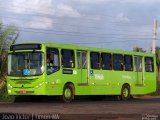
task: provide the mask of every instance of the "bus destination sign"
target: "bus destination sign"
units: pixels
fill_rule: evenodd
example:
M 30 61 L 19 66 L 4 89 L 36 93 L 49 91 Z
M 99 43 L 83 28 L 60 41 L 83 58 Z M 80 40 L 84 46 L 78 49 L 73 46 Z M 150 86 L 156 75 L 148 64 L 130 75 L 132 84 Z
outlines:
M 41 44 L 19 44 L 15 45 L 11 45 L 10 50 L 10 51 L 21 50 L 40 50 L 41 48 Z

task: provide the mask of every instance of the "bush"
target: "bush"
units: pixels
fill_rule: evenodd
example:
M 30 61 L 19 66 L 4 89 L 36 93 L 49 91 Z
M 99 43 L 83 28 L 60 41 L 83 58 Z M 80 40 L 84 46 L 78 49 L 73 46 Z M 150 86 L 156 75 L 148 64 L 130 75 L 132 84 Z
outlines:
M 14 96 L 9 96 L 7 90 L 7 84 L 4 84 L 0 89 L 0 102 L 14 102 L 15 98 Z

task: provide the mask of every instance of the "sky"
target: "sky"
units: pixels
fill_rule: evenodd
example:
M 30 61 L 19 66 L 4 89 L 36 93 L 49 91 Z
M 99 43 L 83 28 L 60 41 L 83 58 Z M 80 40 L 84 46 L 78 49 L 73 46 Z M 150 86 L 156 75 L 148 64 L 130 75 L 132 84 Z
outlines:
M 159 23 L 160 19 L 160 0 L 0 0 L 0 21 L 3 21 L 4 26 L 13 25 L 17 27 L 20 33 L 20 34 L 16 42 L 44 42 L 55 43 L 70 44 L 88 46 L 100 48 L 118 49 L 127 50 L 131 50 L 135 47 L 140 47 L 149 52 L 151 49 L 153 29 L 153 23 L 155 18 L 158 22 L 157 31 L 157 35 L 156 46 L 160 46 L 160 27 Z

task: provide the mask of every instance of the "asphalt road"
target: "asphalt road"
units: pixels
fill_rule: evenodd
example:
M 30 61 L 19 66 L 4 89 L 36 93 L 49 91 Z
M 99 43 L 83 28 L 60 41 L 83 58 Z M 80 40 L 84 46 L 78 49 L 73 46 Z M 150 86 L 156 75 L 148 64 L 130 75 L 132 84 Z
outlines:
M 112 120 L 110 119 L 119 120 L 133 120 L 138 119 L 149 120 L 153 119 L 156 120 L 160 119 L 160 96 L 153 97 L 151 96 L 145 96 L 143 97 L 137 97 L 132 100 L 126 101 L 117 101 L 112 98 L 113 97 L 108 97 L 103 100 L 99 101 L 93 101 L 91 100 L 87 97 L 79 97 L 71 103 L 63 103 L 58 100 L 60 99 L 52 98 L 46 98 L 40 101 L 40 99 L 34 102 L 32 102 L 26 99 L 22 99 L 22 100 L 15 103 L 0 103 L 0 119 L 4 120 L 8 119 L 7 120 L 11 117 L 15 119 L 22 119 L 27 120 L 27 116 L 25 119 L 23 115 L 25 114 L 30 115 L 30 119 L 38 119 L 36 120 L 49 119 L 54 119 L 55 115 L 59 117 L 55 119 L 62 119 L 68 120 L 72 119 L 81 119 L 86 120 L 84 119 L 103 120 Z M 21 116 L 20 118 L 18 117 L 14 117 L 15 114 L 20 114 Z M 12 113 L 9 116 L 8 113 Z M 43 115 L 45 116 L 40 116 Z

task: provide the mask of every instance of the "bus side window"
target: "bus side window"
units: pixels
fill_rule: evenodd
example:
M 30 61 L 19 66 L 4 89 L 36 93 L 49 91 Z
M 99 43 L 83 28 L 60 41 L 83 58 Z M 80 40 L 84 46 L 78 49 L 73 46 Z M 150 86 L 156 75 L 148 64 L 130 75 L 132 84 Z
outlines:
M 87 54 L 88 53 L 84 52 L 82 54 L 82 68 L 85 69 L 87 68 Z
M 145 71 L 148 72 L 154 72 L 154 65 L 153 58 L 151 57 L 145 57 Z
M 109 53 L 102 53 L 101 55 L 102 65 L 101 66 L 103 70 L 112 70 L 112 55 Z
M 75 66 L 75 62 L 74 51 L 72 50 L 62 49 L 61 52 L 62 58 L 61 56 L 62 62 L 62 67 L 65 68 L 74 68 Z
M 133 71 L 133 59 L 131 55 L 125 55 L 124 58 L 124 63 L 125 71 Z
M 77 68 L 81 68 L 82 64 L 81 66 L 81 56 L 80 52 L 77 52 Z
M 97 52 L 91 52 L 90 55 L 90 59 L 91 63 L 90 61 L 91 65 L 91 69 L 100 69 L 100 54 Z
M 113 68 L 114 70 L 123 71 L 124 64 L 123 61 L 123 55 L 119 54 L 113 54 Z
M 59 70 L 60 69 L 59 62 L 59 50 L 55 48 L 47 48 L 47 59 L 46 57 L 47 63 L 46 61 L 47 65 L 47 74 L 50 74 L 55 72 Z

